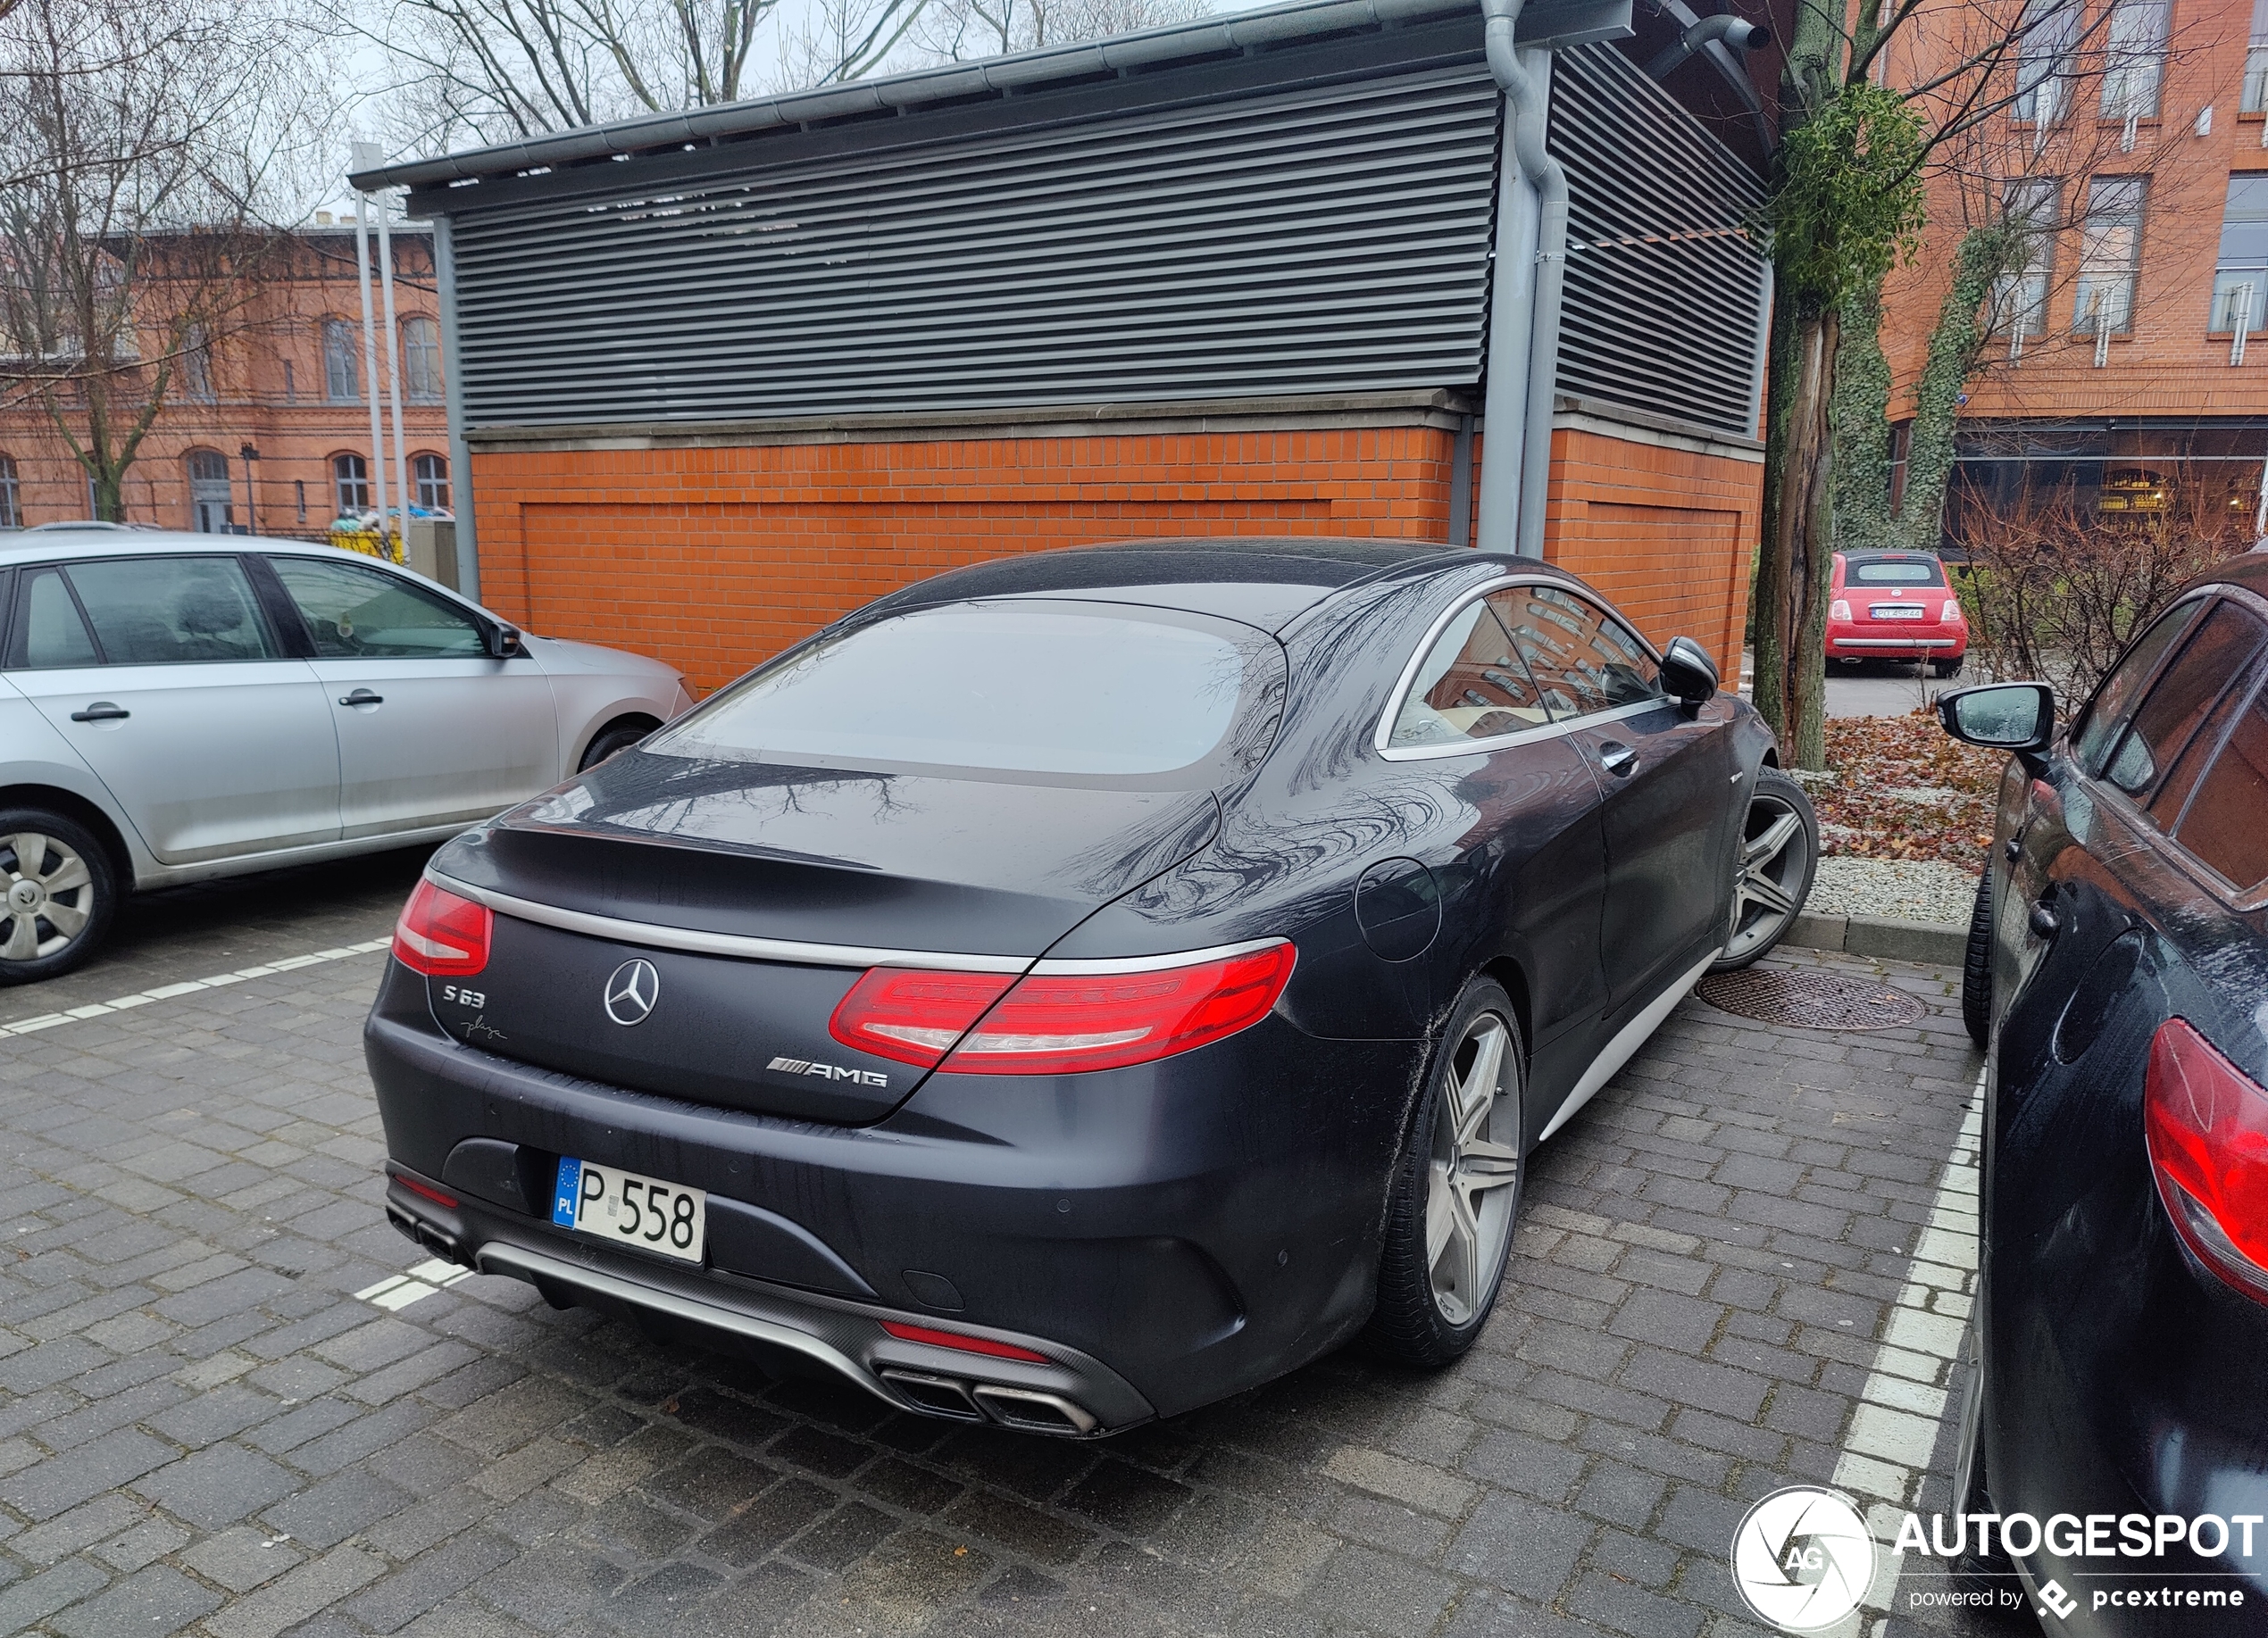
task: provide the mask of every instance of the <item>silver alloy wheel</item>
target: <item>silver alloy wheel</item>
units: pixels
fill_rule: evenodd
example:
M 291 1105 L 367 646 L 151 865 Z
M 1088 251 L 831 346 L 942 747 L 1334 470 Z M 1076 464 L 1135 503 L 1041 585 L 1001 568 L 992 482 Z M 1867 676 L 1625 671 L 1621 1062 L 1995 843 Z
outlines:
M 1731 920 L 1724 960 L 1735 960 L 1777 940 L 1796 914 L 1810 863 L 1810 836 L 1802 817 L 1784 801 L 1762 789 L 1750 800 L 1738 864 Z
M 95 909 L 93 877 L 86 861 L 59 840 L 34 831 L 0 837 L 0 873 L 5 873 L 5 892 L 0 894 L 0 960 L 29 961 L 59 953 L 85 928 Z
M 1438 1093 L 1425 1210 L 1426 1258 L 1434 1301 L 1443 1318 L 1455 1326 L 1465 1325 L 1484 1306 L 1501 1268 L 1514 1218 L 1520 1177 L 1518 1098 L 1506 1096 L 1518 1073 L 1509 1052 L 1511 1035 L 1502 1018 L 1485 1011 L 1470 1023 Z

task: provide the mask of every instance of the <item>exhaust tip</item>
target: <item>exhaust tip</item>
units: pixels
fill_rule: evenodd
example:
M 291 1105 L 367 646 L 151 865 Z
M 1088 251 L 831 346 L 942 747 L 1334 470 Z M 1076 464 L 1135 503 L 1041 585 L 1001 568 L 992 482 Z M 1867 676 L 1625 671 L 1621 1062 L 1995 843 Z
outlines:
M 886 1368 L 878 1373 L 882 1380 L 889 1384 L 898 1395 L 925 1414 L 966 1421 L 981 1421 L 985 1418 L 963 1384 L 950 1378 L 902 1369 Z
M 1079 1436 L 1091 1434 L 1099 1425 L 1097 1419 L 1082 1407 L 1057 1394 L 980 1383 L 972 1390 L 976 1401 L 1001 1424 L 1026 1431 Z

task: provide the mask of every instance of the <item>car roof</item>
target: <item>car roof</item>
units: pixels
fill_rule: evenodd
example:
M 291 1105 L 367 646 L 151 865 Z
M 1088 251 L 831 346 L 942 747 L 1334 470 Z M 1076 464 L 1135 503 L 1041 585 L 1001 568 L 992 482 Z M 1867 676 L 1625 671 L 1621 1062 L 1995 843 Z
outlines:
M 97 524 L 41 525 L 23 531 L 0 534 L 0 568 L 21 562 L 42 562 L 63 556 L 77 558 L 163 555 L 185 552 L 332 553 L 341 551 L 322 541 L 288 536 L 201 533 Z
M 1431 542 L 1337 537 L 1243 537 L 1133 540 L 1018 554 L 953 570 L 901 589 L 857 612 L 865 615 L 975 599 L 1088 594 L 1120 602 L 1214 615 L 1275 631 L 1331 595 L 1363 582 L 1481 561 L 1496 561 L 1577 581 L 1538 560 L 1514 558 Z
M 2234 585 L 2264 597 L 2268 597 L 2268 540 L 2247 553 L 2215 565 L 2193 578 L 2189 586 Z

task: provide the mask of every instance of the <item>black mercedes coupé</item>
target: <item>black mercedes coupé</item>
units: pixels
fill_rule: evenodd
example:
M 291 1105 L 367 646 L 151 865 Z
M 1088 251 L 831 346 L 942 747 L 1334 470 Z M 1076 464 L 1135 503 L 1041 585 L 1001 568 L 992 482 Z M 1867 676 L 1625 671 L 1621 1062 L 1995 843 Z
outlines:
M 1537 561 L 1446 547 L 1351 541 L 1161 541 L 1032 554 L 947 572 L 863 607 L 756 669 L 639 744 L 443 847 L 405 909 L 366 1036 L 389 1148 L 389 1216 L 435 1253 L 768 1365 L 836 1371 L 905 1409 L 1079 1437 L 1113 1432 L 1246 1390 L 1355 1339 L 1419 1366 L 1455 1359 L 1486 1323 L 1505 1260 L 1527 1158 L 1605 1085 L 1706 970 L 1752 962 L 1783 934 L 1810 888 L 1817 825 L 1763 724 L 1688 637 L 1658 653 L 1582 580 Z

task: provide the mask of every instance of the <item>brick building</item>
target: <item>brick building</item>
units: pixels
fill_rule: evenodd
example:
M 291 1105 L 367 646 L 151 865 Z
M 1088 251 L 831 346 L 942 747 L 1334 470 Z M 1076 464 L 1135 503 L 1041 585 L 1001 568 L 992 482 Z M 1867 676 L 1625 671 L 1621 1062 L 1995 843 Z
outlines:
M 264 534 L 319 535 L 342 510 L 374 505 L 354 226 L 329 224 L 327 214 L 316 226 L 298 231 L 261 264 L 250 299 L 204 356 L 184 367 L 126 478 L 127 520 L 200 532 L 240 528 Z M 403 353 L 403 412 L 413 504 L 446 510 L 452 502 L 442 362 L 430 229 L 411 227 L 394 231 L 397 319 Z M 0 395 L 0 528 L 92 517 L 88 479 L 42 407 L 21 395 Z M 395 491 L 390 420 L 386 456 L 389 497 Z
M 1768 275 L 1743 229 L 1761 190 L 1741 64 L 1720 44 L 1650 75 L 1642 66 L 1694 21 L 1679 0 L 1634 19 L 1628 0 L 1537 0 L 1521 14 L 1518 60 L 1549 96 L 1548 148 L 1567 172 L 1572 210 L 1555 372 L 1522 392 L 1543 310 L 1534 274 L 1540 212 L 1515 153 L 1477 0 L 1302 0 L 1235 17 L 402 165 L 357 180 L 410 187 L 410 213 L 435 220 L 454 445 L 472 496 L 459 511 L 460 572 L 491 605 L 544 631 L 625 644 L 664 657 L 711 687 L 838 614 L 913 578 L 999 553 L 1136 536 L 1291 533 L 1522 544 L 1591 577 L 1660 641 L 1683 631 L 1736 666 L 1762 483 L 1758 424 Z M 1548 486 L 1523 536 L 1524 465 Z M 1672 331 L 1656 321 L 1664 303 L 1708 317 Z M 1549 461 L 1522 436 L 1543 403 Z
M 1946 178 L 1933 186 L 1928 248 L 1887 290 L 1884 341 L 1901 392 L 1892 414 L 1907 413 L 1964 224 L 1986 211 L 2015 212 L 2041 224 L 2030 264 L 1998 291 L 1986 362 L 1961 408 L 1953 504 L 2002 510 L 2058 491 L 2104 512 L 2165 508 L 2177 485 L 2197 485 L 2248 525 L 2261 497 L 2268 431 L 2268 0 L 2122 0 L 2106 15 L 2099 0 L 2062 0 L 2072 19 L 2062 31 L 2041 28 L 2018 71 L 2032 88 L 1995 122 L 1991 182 L 1961 192 Z M 1919 83 L 1944 67 L 1927 49 L 1944 36 L 1919 29 L 1890 58 L 1888 71 L 1897 83 Z

